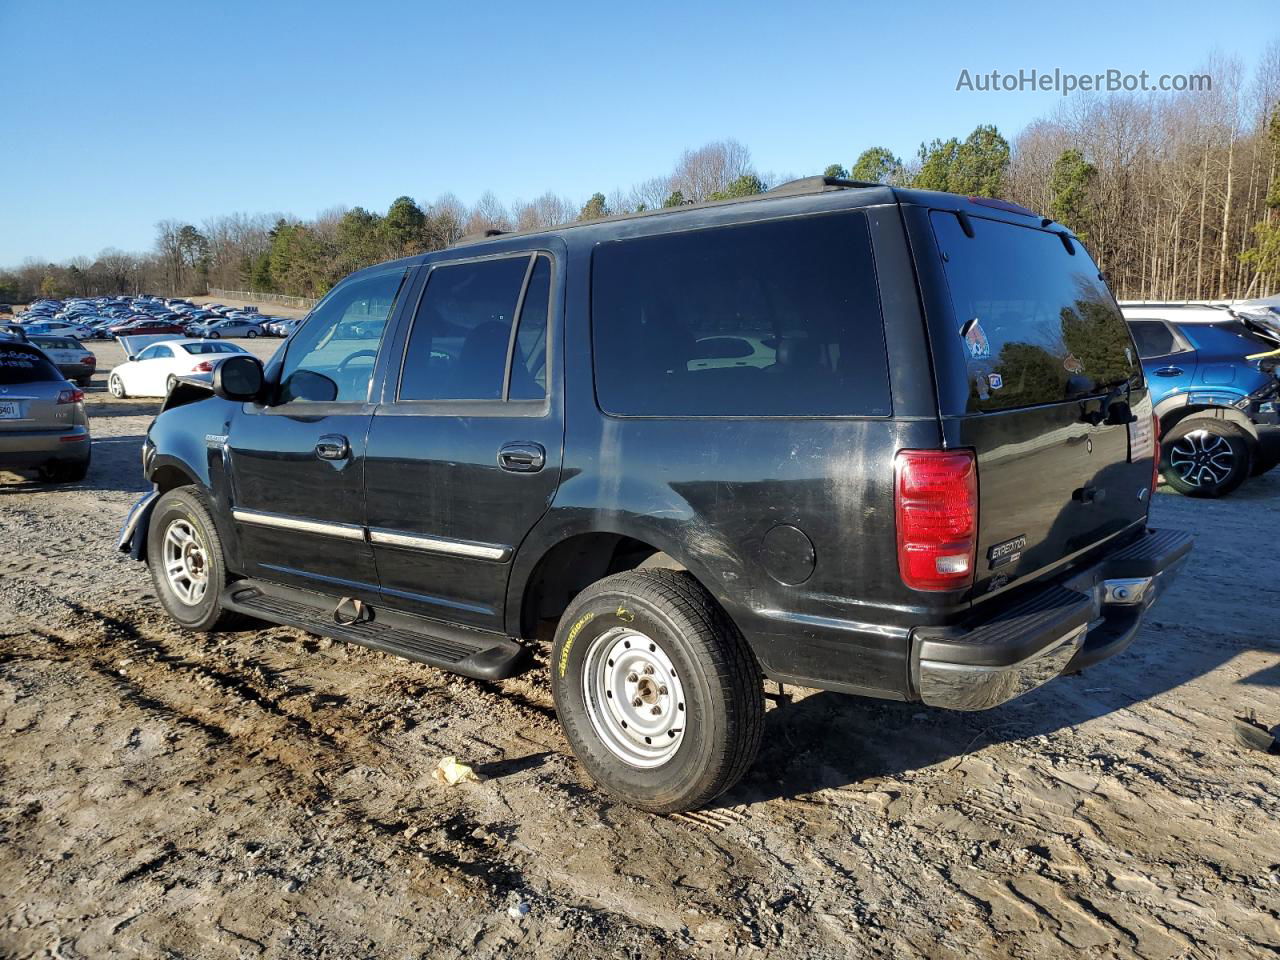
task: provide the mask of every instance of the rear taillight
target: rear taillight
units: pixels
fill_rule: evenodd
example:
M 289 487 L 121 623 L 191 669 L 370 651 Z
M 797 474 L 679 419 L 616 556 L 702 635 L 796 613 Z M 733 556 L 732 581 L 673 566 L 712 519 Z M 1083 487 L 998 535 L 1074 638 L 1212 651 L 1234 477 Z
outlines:
M 1153 468 L 1151 485 L 1150 489 L 1151 495 L 1155 494 L 1159 484 L 1161 453 L 1161 424 L 1158 416 L 1153 415 L 1152 422 Z
M 60 391 L 57 398 L 57 404 L 64 404 L 77 403 L 82 401 L 84 397 L 84 393 L 80 389 L 74 388 L 66 389 Z
M 92 354 L 89 354 L 82 358 L 82 364 L 86 366 L 96 366 L 96 356 Z
M 192 372 L 211 372 L 213 369 L 213 363 L 210 361 L 204 361 L 197 364 L 192 368 Z
M 971 585 L 974 573 L 978 514 L 976 463 L 972 451 L 905 450 L 898 453 L 895 463 L 895 500 L 899 570 L 903 582 L 912 589 L 934 591 L 962 589 Z

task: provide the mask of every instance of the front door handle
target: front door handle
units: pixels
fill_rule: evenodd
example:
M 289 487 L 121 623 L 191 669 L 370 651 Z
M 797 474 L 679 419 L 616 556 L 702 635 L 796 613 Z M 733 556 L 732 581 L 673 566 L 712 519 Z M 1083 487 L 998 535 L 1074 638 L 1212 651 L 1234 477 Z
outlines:
M 1173 377 L 1183 375 L 1183 369 L 1175 366 L 1168 366 L 1156 370 L 1155 374 L 1159 376 L 1168 377 Z
M 348 440 L 345 436 L 337 435 L 325 435 L 320 437 L 315 446 L 315 452 L 318 458 L 325 460 L 337 461 L 347 459 L 350 454 L 350 448 Z
M 531 473 L 540 471 L 545 464 L 546 458 L 545 450 L 540 444 L 527 442 L 514 442 L 503 445 L 500 449 L 498 455 L 499 466 L 504 470 L 512 472 L 527 472 Z

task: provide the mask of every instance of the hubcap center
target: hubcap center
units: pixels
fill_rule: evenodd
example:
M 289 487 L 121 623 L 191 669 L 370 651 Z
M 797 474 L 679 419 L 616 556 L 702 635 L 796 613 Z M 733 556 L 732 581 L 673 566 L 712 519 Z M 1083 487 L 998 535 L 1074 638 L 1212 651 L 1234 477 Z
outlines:
M 644 676 L 637 682 L 636 695 L 646 704 L 654 704 L 658 701 L 659 693 L 659 687 L 650 676 Z

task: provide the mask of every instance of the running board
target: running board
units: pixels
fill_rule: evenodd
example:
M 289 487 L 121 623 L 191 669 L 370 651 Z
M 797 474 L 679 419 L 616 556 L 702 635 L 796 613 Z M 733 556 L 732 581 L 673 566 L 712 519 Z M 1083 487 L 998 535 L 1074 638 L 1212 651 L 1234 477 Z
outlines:
M 299 628 L 308 632 L 362 645 L 475 679 L 496 680 L 512 676 L 522 670 L 527 651 L 518 641 L 498 634 L 455 626 L 367 604 L 355 607 L 350 599 L 342 604 L 340 622 L 333 616 L 343 598 L 246 578 L 232 583 L 224 589 L 221 599 L 223 608 L 263 620 Z

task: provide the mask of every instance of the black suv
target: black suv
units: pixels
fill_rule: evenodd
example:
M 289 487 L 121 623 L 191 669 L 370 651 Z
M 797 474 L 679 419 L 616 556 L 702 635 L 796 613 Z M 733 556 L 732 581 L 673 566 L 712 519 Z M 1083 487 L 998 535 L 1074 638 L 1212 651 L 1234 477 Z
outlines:
M 119 546 L 148 561 L 163 605 L 186 628 L 209 631 L 245 615 L 363 644 L 473 677 L 496 680 L 521 670 L 543 624 L 554 625 L 549 681 L 571 747 L 596 781 L 631 804 L 659 812 L 702 805 L 734 783 L 751 764 L 762 732 L 765 680 L 965 710 L 988 708 L 1124 649 L 1191 547 L 1186 534 L 1147 528 L 1157 440 L 1148 392 L 1127 327 L 1088 253 L 1068 231 L 1016 205 L 815 177 L 761 196 L 487 238 L 357 272 L 334 288 L 265 367 L 246 355 L 223 360 L 208 383 L 180 382 L 149 430 L 142 459 L 154 490 L 131 511 Z

